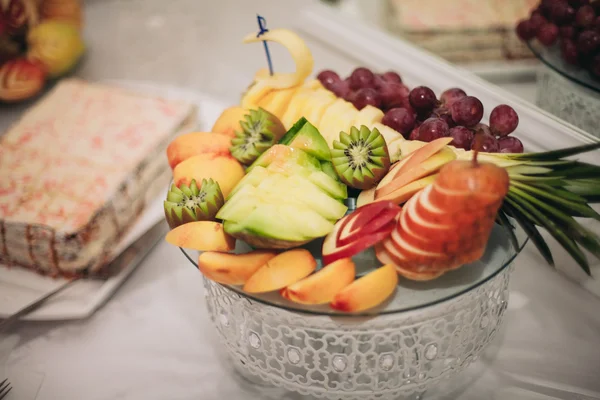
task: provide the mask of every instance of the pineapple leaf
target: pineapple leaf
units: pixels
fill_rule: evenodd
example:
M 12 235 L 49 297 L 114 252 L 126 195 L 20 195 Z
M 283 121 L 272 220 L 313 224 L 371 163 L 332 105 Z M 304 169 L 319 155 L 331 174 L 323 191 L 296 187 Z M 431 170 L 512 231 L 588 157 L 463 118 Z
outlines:
M 520 206 L 507 197 L 504 202 L 502 208 L 506 213 L 515 219 L 525 232 L 549 265 L 555 266 L 552 254 L 547 244 L 535 225 L 534 222 L 535 218 Z
M 525 197 L 526 195 L 528 201 L 535 204 L 539 203 L 539 207 L 544 208 L 557 217 L 569 224 L 577 222 L 571 218 L 571 216 L 592 218 L 600 221 L 600 215 L 593 208 L 589 207 L 581 197 L 565 191 L 560 191 L 551 187 L 545 187 L 539 188 L 532 185 L 528 185 L 518 182 L 511 182 L 514 190 L 517 195 Z M 547 204 L 540 199 L 544 199 L 554 204 Z M 568 197 L 575 197 L 576 201 L 566 198 Z M 566 192 L 566 195 L 561 192 Z
M 506 170 L 509 175 L 517 174 L 524 175 L 522 174 L 529 175 L 534 175 L 549 174 L 554 172 L 553 169 L 548 168 L 529 165 L 516 165 L 518 166 L 507 167 Z
M 545 203 L 538 202 L 534 205 L 532 204 L 523 197 L 519 193 L 512 190 L 512 187 L 507 197 L 516 203 L 520 205 L 535 217 L 537 224 L 543 226 L 565 249 L 588 275 L 591 275 L 589 264 L 585 255 L 574 240 L 569 237 L 554 221 L 539 210 L 536 206 L 540 206 Z
M 534 153 L 512 154 L 508 157 L 515 160 L 540 161 L 551 161 L 568 157 L 584 153 L 598 149 L 600 149 L 600 142 L 596 142 L 590 144 L 578 146 L 562 149 L 550 151 Z
M 586 202 L 591 203 L 600 202 L 600 180 L 587 179 L 579 179 L 565 183 L 565 189 L 573 193 L 578 195 L 586 200 Z
M 515 250 L 519 250 L 519 243 L 514 231 L 515 228 L 508 218 L 507 214 L 501 209 L 497 215 L 498 222 L 506 229 L 509 234 L 509 236 L 512 245 Z
M 548 176 L 557 177 L 562 177 L 566 179 L 574 179 L 597 178 L 600 174 L 600 166 L 578 162 L 573 162 L 568 165 L 554 167 L 552 171 L 548 173 Z
M 559 177 L 546 177 L 537 175 L 535 176 L 531 176 L 525 175 L 508 173 L 511 181 L 528 182 L 533 181 L 531 182 L 542 183 L 553 186 L 561 186 L 565 185 L 565 181 Z

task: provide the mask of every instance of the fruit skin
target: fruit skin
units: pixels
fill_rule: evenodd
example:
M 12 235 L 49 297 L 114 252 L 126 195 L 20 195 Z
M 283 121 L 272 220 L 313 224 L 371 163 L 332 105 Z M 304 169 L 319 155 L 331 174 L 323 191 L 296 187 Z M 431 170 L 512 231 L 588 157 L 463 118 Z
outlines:
M 234 250 L 235 246 L 235 239 L 224 232 L 222 224 L 211 221 L 196 221 L 179 226 L 167 233 L 165 240 L 172 245 L 183 248 L 201 251 L 207 251 L 228 252 Z
M 171 229 L 186 223 L 202 220 L 214 220 L 217 213 L 224 203 L 224 199 L 218 184 L 211 179 L 202 181 L 199 188 L 195 180 L 192 180 L 189 186 L 182 184 L 179 188 L 173 184 L 167 196 L 167 199 L 164 204 L 165 217 Z
M 219 134 L 204 132 L 193 132 L 178 136 L 169 144 L 166 151 L 169 165 L 173 169 L 181 162 L 193 156 L 206 153 L 215 154 L 226 156 L 230 156 L 229 148 L 231 144 L 231 138 L 223 134 Z
M 315 126 L 302 117 L 293 126 L 279 141 L 279 144 L 283 144 L 295 148 L 302 150 L 319 160 L 328 162 L 331 161 L 331 157 L 330 150 L 325 140 Z
M 233 106 L 228 108 L 223 111 L 215 122 L 212 128 L 211 127 L 211 132 L 215 133 L 219 133 L 228 136 L 232 138 L 236 136 L 234 132 L 242 130 L 240 123 L 244 118 L 248 111 L 241 107 L 237 106 Z
M 336 238 L 336 244 L 341 247 L 347 245 L 360 239 L 361 236 L 376 233 L 390 222 L 394 220 L 401 210 L 401 207 L 392 202 L 386 201 L 379 202 L 359 207 L 342 222 Z
M 322 269 L 311 275 L 285 288 L 280 291 L 281 296 L 291 301 L 302 304 L 325 304 L 331 302 L 337 293 L 353 282 L 355 278 L 355 263 L 349 258 L 343 258 L 322 268 Z
M 388 172 L 390 165 L 390 160 L 387 146 L 383 137 L 376 128 L 372 130 L 363 125 L 359 131 L 356 127 L 352 127 L 349 135 L 344 132 L 340 133 L 339 140 L 334 140 L 331 152 L 332 162 L 341 181 L 352 187 L 359 189 L 368 189 L 372 187 Z
M 43 20 L 51 20 L 64 22 L 73 24 L 81 30 L 83 23 L 82 7 L 79 0 L 43 0 L 40 5 L 40 15 Z
M 225 156 L 217 154 L 199 154 L 179 163 L 173 170 L 173 177 L 175 185 L 179 187 L 183 183 L 189 185 L 193 178 L 199 183 L 204 179 L 212 179 L 218 183 L 221 189 L 222 194 L 226 198 L 238 182 L 244 177 L 245 173 L 241 164 L 231 156 Z
M 203 252 L 199 255 L 198 262 L 199 270 L 208 278 L 218 283 L 232 285 L 242 285 L 261 267 L 278 254 L 273 251 L 258 250 L 243 254 L 236 254 L 217 252 Z
M 330 305 L 331 309 L 347 312 L 360 312 L 378 306 L 391 296 L 395 290 L 398 283 L 398 276 L 393 264 L 387 264 L 367 274 L 353 282 L 336 295 Z
M 40 92 L 44 86 L 46 77 L 46 73 L 41 64 L 25 59 L 15 59 L 4 62 L 0 67 L 0 101 L 9 102 L 20 101 L 34 96 Z
M 317 262 L 308 250 L 304 249 L 293 249 L 279 254 L 268 261 L 255 272 L 246 282 L 243 287 L 243 290 L 249 293 L 263 293 L 281 289 L 297 282 L 309 275 L 316 269 Z
M 43 64 L 47 72 L 49 77 L 56 78 L 68 72 L 81 57 L 85 49 L 85 45 L 76 26 L 69 23 L 57 21 L 45 21 L 30 29 L 27 36 L 27 40 L 29 47 L 27 57 L 32 60 L 36 60 Z

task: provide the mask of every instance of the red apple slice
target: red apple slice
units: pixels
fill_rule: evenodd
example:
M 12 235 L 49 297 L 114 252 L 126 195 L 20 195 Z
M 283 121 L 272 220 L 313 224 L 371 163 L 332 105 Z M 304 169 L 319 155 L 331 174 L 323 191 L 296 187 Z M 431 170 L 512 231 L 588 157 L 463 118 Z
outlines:
M 444 186 L 437 180 L 433 185 L 430 195 L 430 201 L 434 206 L 444 210 L 449 209 L 459 210 L 460 209 L 474 209 L 491 204 L 496 204 L 498 201 L 498 197 L 489 193 L 475 192 L 450 189 Z
M 343 246 L 353 242 L 359 239 L 359 237 L 379 231 L 384 226 L 391 221 L 400 213 L 402 207 L 390 202 L 379 202 L 366 205 L 355 210 L 353 214 L 343 222 L 337 238 L 337 246 Z M 352 218 L 355 213 L 356 217 Z
M 443 148 L 450 143 L 453 139 L 450 137 L 443 137 L 434 140 L 428 143 L 422 147 L 417 150 L 413 151 L 408 158 L 396 173 L 397 175 L 414 167 L 420 164 L 437 153 Z
M 361 236 L 359 240 L 340 247 L 336 246 L 336 238 L 338 233 L 336 228 L 330 233 L 325 238 L 322 249 L 322 256 L 323 264 L 327 265 L 341 258 L 349 258 L 380 242 L 390 235 L 390 232 L 395 228 L 395 222 L 393 220 L 377 232 L 369 235 Z

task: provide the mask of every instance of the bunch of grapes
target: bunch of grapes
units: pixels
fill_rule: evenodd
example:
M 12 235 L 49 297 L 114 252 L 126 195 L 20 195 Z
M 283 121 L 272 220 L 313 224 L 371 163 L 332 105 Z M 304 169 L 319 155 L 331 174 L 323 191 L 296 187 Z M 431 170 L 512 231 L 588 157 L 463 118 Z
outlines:
M 335 71 L 325 70 L 318 74 L 319 81 L 337 96 L 351 102 L 359 110 L 369 105 L 380 109 L 385 113 L 381 123 L 399 132 L 407 139 L 428 142 L 441 137 L 453 137 L 452 146 L 468 150 L 472 148 L 475 134 L 483 134 L 482 151 L 489 152 L 523 153 L 523 145 L 519 139 L 510 135 L 517 127 L 519 119 L 514 109 L 507 105 L 500 105 L 492 110 L 489 125 L 481 123 L 484 111 L 483 105 L 479 99 L 467 95 L 462 89 L 452 88 L 444 91 L 438 99 L 432 89 L 425 86 L 419 86 L 410 90 L 402 81 L 400 75 L 392 71 L 377 75 L 363 66 L 354 70 L 348 78 L 342 80 Z
M 600 78 L 600 0 L 542 0 L 538 6 L 531 13 L 530 17 L 519 22 L 516 27 L 516 34 L 524 41 L 536 39 L 542 44 L 547 47 L 559 45 L 562 57 L 566 63 L 587 69 L 593 77 Z

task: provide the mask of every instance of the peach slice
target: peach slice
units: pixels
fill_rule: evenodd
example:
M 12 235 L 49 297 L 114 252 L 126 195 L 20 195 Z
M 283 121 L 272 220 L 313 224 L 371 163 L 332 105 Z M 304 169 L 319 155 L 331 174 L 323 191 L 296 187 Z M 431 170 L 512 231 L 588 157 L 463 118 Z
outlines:
M 200 254 L 198 260 L 198 265 L 199 269 L 205 276 L 214 281 L 222 284 L 237 285 L 242 285 L 262 266 L 278 254 L 274 251 L 258 250 L 243 254 L 234 254 L 208 251 Z
M 355 277 L 355 265 L 351 258 L 342 258 L 330 264 L 313 274 L 281 290 L 280 294 L 287 299 L 302 304 L 323 304 L 331 302 L 337 293 L 353 282 Z
M 394 264 L 387 264 L 371 272 L 356 280 L 336 294 L 329 306 L 333 309 L 346 312 L 360 312 L 374 307 L 382 303 L 395 291 L 398 281 L 398 277 Z
M 169 164 L 173 170 L 180 162 L 199 154 L 208 153 L 230 156 L 231 137 L 223 134 L 202 132 L 193 132 L 179 136 L 172 141 L 167 148 L 166 152 Z
M 313 272 L 317 266 L 317 262 L 308 250 L 304 249 L 294 249 L 279 254 L 268 261 L 255 272 L 246 282 L 243 287 L 243 290 L 250 293 L 263 293 L 281 289 L 295 283 L 304 278 Z
M 183 248 L 201 251 L 212 251 L 225 252 L 232 251 L 235 247 L 235 239 L 223 231 L 223 224 L 211 221 L 197 221 L 181 225 L 173 229 L 166 235 L 165 240 L 171 244 Z
M 231 137 L 235 137 L 235 131 L 241 131 L 240 121 L 242 121 L 247 113 L 247 110 L 241 107 L 237 106 L 233 106 L 228 108 L 224 110 L 215 122 L 210 132 L 223 134 Z
M 202 179 L 207 179 L 211 178 L 219 184 L 222 194 L 226 198 L 239 181 L 244 177 L 245 173 L 244 169 L 240 163 L 231 156 L 225 156 L 217 154 L 201 154 L 189 158 L 183 161 L 176 166 L 173 171 L 173 177 L 175 185 L 179 186 L 183 183 L 189 185 L 192 179 L 202 183 Z

